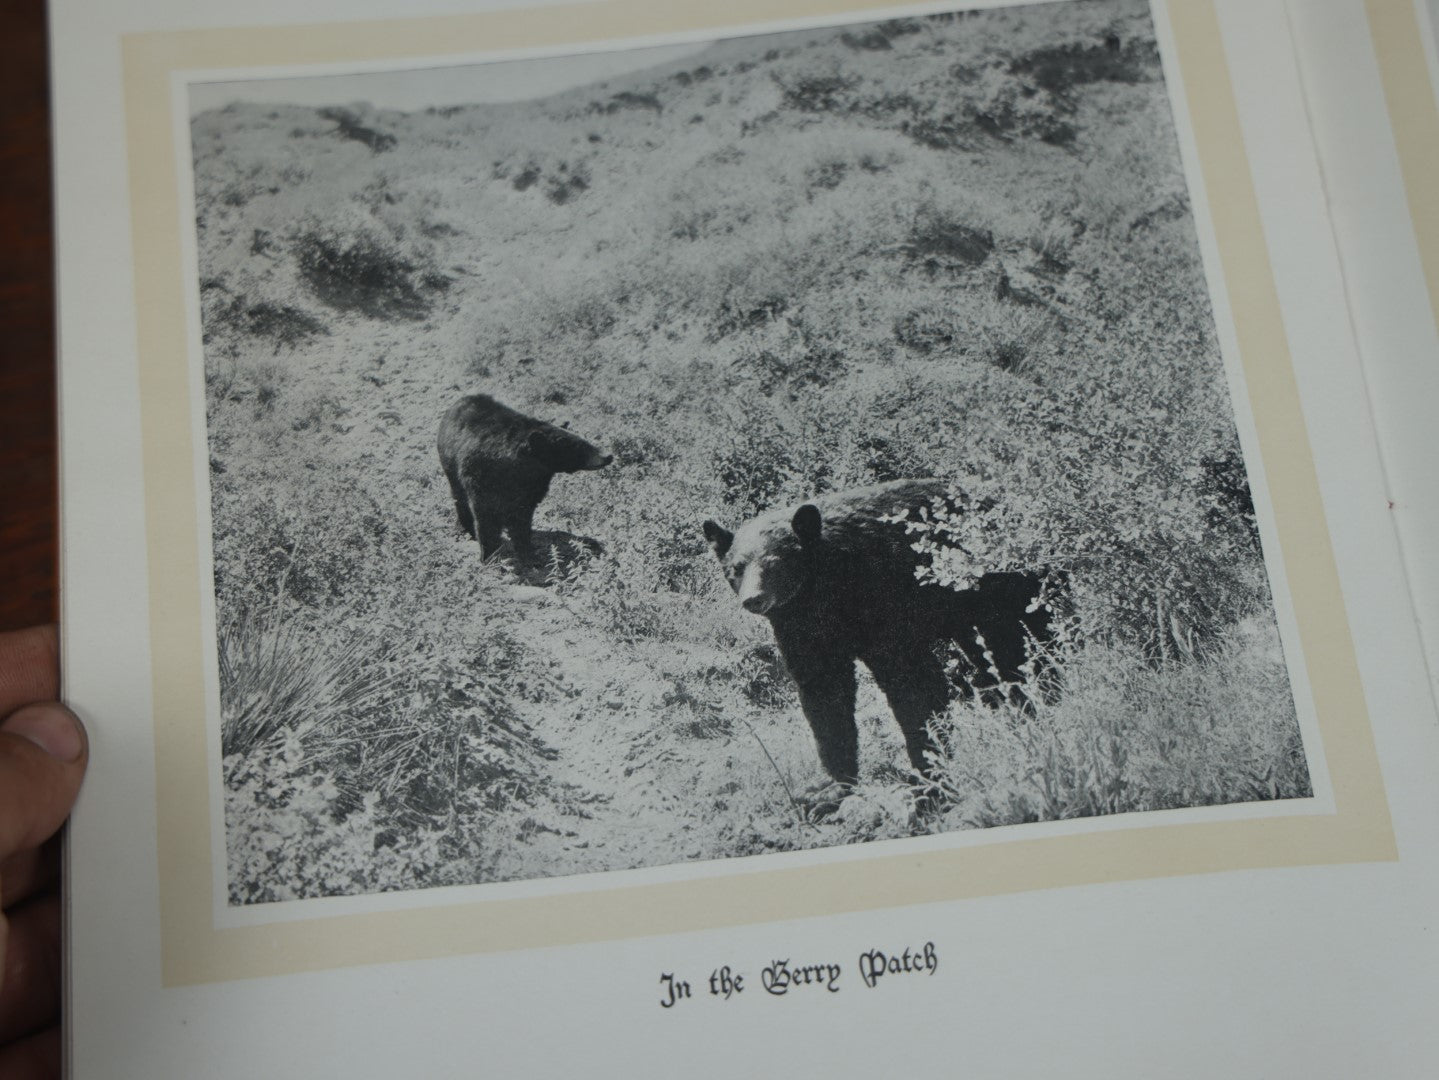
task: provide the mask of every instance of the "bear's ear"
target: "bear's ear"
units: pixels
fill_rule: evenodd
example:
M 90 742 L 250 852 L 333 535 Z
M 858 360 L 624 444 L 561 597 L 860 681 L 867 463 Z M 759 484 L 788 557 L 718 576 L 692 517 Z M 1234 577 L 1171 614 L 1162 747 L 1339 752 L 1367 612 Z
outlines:
M 712 520 L 706 520 L 703 524 L 703 531 L 708 544 L 717 557 L 723 559 L 732 545 L 733 539 L 733 533 L 725 529 Z
M 815 505 L 806 503 L 797 509 L 792 519 L 792 529 L 801 542 L 802 546 L 808 546 L 818 542 L 821 534 L 822 522 L 820 512 Z

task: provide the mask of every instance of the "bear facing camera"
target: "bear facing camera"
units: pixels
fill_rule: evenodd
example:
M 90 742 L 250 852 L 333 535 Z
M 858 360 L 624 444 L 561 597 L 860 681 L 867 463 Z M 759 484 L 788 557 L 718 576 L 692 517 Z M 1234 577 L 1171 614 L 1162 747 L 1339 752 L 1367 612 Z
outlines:
M 909 758 L 916 771 L 926 773 L 933 745 L 926 724 L 955 694 L 996 704 L 1008 687 L 1021 681 L 1031 642 L 1050 641 L 1050 612 L 1040 603 L 1045 573 L 1011 572 L 986 574 L 965 591 L 917 580 L 915 570 L 924 563 L 902 521 L 886 520 L 944 499 L 948 485 L 937 480 L 902 480 L 818 497 L 799 506 L 767 511 L 731 532 L 712 521 L 704 522 L 704 535 L 744 608 L 770 620 L 781 656 L 798 686 L 803 711 L 812 729 L 822 766 L 834 781 L 847 785 L 858 781 L 858 735 L 855 720 L 856 660 L 865 664 L 886 697 L 904 737 Z M 964 652 L 972 670 L 967 679 L 948 674 L 937 646 L 951 642 Z
M 437 439 L 438 454 L 449 483 L 461 529 L 479 542 L 482 557 L 489 558 L 500 546 L 502 533 L 507 533 L 517 557 L 526 560 L 532 555 L 532 521 L 535 510 L 546 495 L 555 474 L 597 470 L 608 466 L 614 459 L 584 439 L 559 426 L 527 416 L 483 394 L 464 397 L 448 409 L 440 421 Z

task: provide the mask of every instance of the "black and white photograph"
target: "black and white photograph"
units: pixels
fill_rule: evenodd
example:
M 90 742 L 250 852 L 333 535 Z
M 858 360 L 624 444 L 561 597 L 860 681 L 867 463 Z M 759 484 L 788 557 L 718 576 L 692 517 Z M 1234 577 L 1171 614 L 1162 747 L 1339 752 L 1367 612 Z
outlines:
M 227 897 L 232 906 L 659 867 L 1083 818 L 1311 798 L 1313 789 L 1244 453 L 1153 16 L 1142 0 L 1072 0 L 538 58 L 314 76 L 192 82 L 188 89 L 208 488 Z

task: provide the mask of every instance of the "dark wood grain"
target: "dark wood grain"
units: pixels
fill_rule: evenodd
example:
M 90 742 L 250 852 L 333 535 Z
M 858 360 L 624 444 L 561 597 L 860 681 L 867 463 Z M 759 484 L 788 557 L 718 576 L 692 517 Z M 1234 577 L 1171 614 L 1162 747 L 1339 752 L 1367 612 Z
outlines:
M 0 381 L 0 629 L 9 629 L 58 618 L 54 303 L 48 77 L 46 58 L 45 8 L 42 0 L 11 0 L 5 6 L 5 33 L 0 38 L 0 195 Z

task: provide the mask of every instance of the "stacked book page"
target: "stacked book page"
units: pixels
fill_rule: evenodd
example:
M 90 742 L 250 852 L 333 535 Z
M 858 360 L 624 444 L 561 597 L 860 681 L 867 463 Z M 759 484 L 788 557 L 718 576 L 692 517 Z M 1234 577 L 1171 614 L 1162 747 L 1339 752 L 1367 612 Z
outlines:
M 54 0 L 52 14 L 60 310 L 65 694 L 90 731 L 91 769 L 68 832 L 67 1045 L 73 1077 L 884 1075 L 906 1070 L 981 1076 L 1433 1076 L 1439 949 L 1429 929 L 1439 892 L 1439 592 L 1432 408 L 1439 399 L 1439 109 L 1434 11 L 1412 0 L 1080 0 L 863 5 L 837 0 L 726 3 L 280 0 Z

